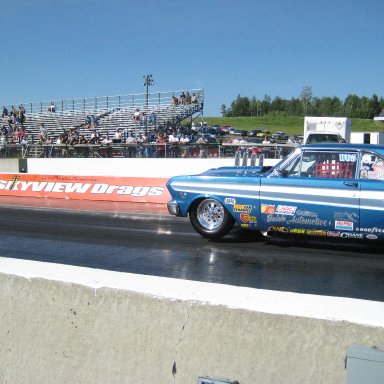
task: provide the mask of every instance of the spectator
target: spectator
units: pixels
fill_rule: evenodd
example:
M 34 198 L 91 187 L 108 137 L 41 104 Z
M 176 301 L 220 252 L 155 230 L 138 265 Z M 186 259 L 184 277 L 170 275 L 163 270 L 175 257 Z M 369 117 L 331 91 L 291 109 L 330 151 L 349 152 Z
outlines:
M 98 122 L 97 119 L 93 113 L 90 117 L 90 128 L 96 128 L 98 126 Z
M 6 126 L 4 124 L 1 129 L 1 135 L 6 136 L 8 135 L 8 130 Z
M 152 112 L 149 116 L 148 118 L 150 126 L 151 125 L 156 125 L 157 120 L 157 116 L 156 113 Z
M 76 145 L 78 142 L 78 135 L 75 129 L 71 128 L 69 131 L 68 138 L 68 144 L 72 146 Z
M 4 107 L 3 105 L 3 109 L 2 116 L 4 118 L 9 116 L 8 110 L 5 105 Z
M 198 97 L 194 92 L 191 97 L 191 102 L 194 103 L 198 103 Z
M 38 142 L 41 144 L 42 144 L 46 141 L 48 134 L 47 130 L 43 122 L 42 124 L 41 122 L 39 130 Z
M 159 134 L 157 140 L 158 145 L 157 148 L 157 157 L 163 158 L 164 157 L 165 157 L 166 144 L 167 140 L 164 134 Z
M 14 130 L 11 138 L 12 142 L 12 144 L 16 144 L 20 142 L 20 135 L 19 128 L 16 126 Z
M 46 141 L 42 144 L 44 144 L 44 157 L 49 158 L 53 157 L 52 156 L 53 149 L 54 139 L 53 137 L 47 137 Z
M 22 142 L 25 138 L 26 134 L 25 129 L 26 128 L 22 126 L 19 131 L 19 141 Z
M 177 97 L 176 96 L 172 96 L 172 104 L 173 106 L 177 106 L 179 103 L 179 101 Z
M 140 110 L 137 108 L 136 108 L 133 114 L 133 117 L 132 117 L 134 121 L 139 122 L 140 120 L 140 115 L 141 117 Z
M 116 128 L 113 139 L 112 140 L 113 143 L 121 143 L 122 138 L 122 134 L 119 128 Z
M 180 96 L 179 98 L 180 102 L 180 104 L 183 104 L 184 106 L 185 102 L 186 96 L 184 92 L 185 91 L 183 91 Z
M 179 137 L 177 136 L 176 129 L 173 129 L 172 133 L 170 134 L 168 138 L 168 142 L 170 143 L 170 156 L 175 158 L 178 157 L 179 157 L 179 146 L 178 148 L 179 141 Z
M 142 136 L 142 143 L 143 147 L 142 150 L 144 157 L 152 157 L 152 153 L 151 148 L 148 144 L 150 143 L 150 139 L 147 131 L 145 131 Z
M 55 105 L 53 101 L 51 101 L 50 106 L 48 108 L 48 112 L 50 112 L 54 113 L 56 110 L 56 109 Z
M 136 140 L 133 136 L 131 132 L 129 132 L 126 140 L 126 144 L 130 144 L 127 147 L 127 151 L 128 157 L 133 158 L 131 157 L 136 157 Z
M 79 137 L 78 144 L 80 147 L 77 148 L 77 153 L 79 157 L 89 157 L 89 146 L 88 148 L 89 141 L 84 135 L 80 135 Z
M 264 156 L 265 158 L 269 158 L 270 156 L 271 151 L 271 147 L 268 145 L 271 144 L 271 140 L 270 142 L 268 135 L 267 137 L 266 135 L 262 143 L 264 145 L 266 145 L 263 150 Z
M 100 140 L 97 130 L 94 130 L 92 134 L 91 133 L 90 144 L 91 144 L 95 145 L 100 144 Z
M 189 157 L 189 143 L 190 141 L 188 137 L 184 134 L 183 134 L 180 140 L 180 142 L 182 145 L 182 149 L 181 156 L 182 158 Z
M 112 141 L 109 136 L 109 134 L 107 131 L 106 135 L 101 142 L 102 145 L 108 145 L 112 143 Z
M 247 150 L 247 147 L 245 146 L 241 146 L 240 145 L 239 150 L 242 156 Z M 241 135 L 241 138 L 239 142 L 239 144 L 243 144 L 248 143 L 248 142 L 243 135 L 242 137 Z
M 199 144 L 200 154 L 200 158 L 207 158 L 208 156 L 208 140 L 205 135 L 203 135 L 197 140 L 197 144 Z

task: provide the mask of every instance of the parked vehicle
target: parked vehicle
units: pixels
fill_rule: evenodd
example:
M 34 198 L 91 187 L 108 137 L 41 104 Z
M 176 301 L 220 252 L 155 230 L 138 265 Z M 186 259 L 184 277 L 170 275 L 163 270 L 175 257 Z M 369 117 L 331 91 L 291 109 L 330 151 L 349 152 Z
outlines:
M 263 130 L 261 129 L 253 129 L 249 131 L 248 132 L 248 136 L 253 137 L 257 136 L 257 134 L 263 132 Z
M 283 141 L 287 141 L 289 137 L 289 135 L 281 131 L 279 131 L 277 132 L 272 134 L 271 137 L 272 140 L 280 142 Z
M 230 128 L 229 129 L 228 133 L 232 135 L 247 135 L 247 131 L 245 130 L 239 130 L 232 127 Z
M 306 116 L 304 119 L 304 144 L 318 143 L 343 142 L 350 143 L 350 137 L 352 122 L 351 118 L 341 117 L 318 117 Z
M 236 225 L 260 232 L 266 235 L 303 235 L 326 239 L 340 238 L 344 239 L 375 240 L 384 239 L 384 146 L 341 144 L 323 144 L 317 146 L 311 145 L 298 147 L 295 151 L 271 169 L 260 167 L 225 167 L 208 170 L 200 175 L 190 176 L 179 176 L 171 178 L 167 184 L 172 200 L 167 204 L 170 214 L 184 217 L 188 216 L 194 229 L 204 237 L 214 239 L 224 236 Z
M 258 135 L 255 136 L 260 137 L 264 137 L 268 135 L 270 135 L 271 132 L 268 130 L 264 130 L 262 131 L 256 134 Z

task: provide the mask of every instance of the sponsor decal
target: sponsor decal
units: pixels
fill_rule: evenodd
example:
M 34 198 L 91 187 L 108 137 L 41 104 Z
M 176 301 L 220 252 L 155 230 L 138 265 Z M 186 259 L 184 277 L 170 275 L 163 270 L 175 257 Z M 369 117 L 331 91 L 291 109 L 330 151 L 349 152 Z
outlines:
M 289 229 L 285 227 L 276 226 L 272 226 L 268 228 L 268 231 L 282 232 L 287 233 L 289 232 Z
M 364 237 L 364 235 L 360 233 L 353 233 L 347 232 L 349 233 L 344 232 L 340 234 L 341 239 L 342 238 L 359 239 L 363 239 Z
M 328 237 L 340 237 L 340 232 L 328 231 L 327 234 Z
M 267 222 L 273 222 L 284 223 L 288 225 L 295 225 L 302 226 L 300 225 L 316 226 L 325 227 L 329 225 L 329 224 L 328 220 L 324 220 L 317 218 L 310 218 L 295 216 L 291 218 L 287 218 L 287 217 L 282 215 L 276 216 L 272 215 L 268 215 L 267 218 Z
M 275 213 L 275 205 L 273 205 L 261 204 L 261 213 L 265 214 L 270 215 Z
M 233 207 L 233 212 L 242 212 L 251 213 L 252 209 L 252 206 L 250 205 L 239 204 L 235 204 Z
M 298 216 L 302 216 L 315 218 L 319 216 L 316 214 L 318 213 L 314 212 L 307 210 L 297 210 L 296 213 Z
M 99 200 L 141 202 L 164 203 L 171 199 L 166 187 L 166 183 L 168 179 L 156 178 L 130 178 L 120 177 L 86 176 L 44 175 L 38 175 L 26 174 L 20 175 L 2 174 L 0 181 L 0 195 L 39 197 L 46 197 L 70 199 Z
M 236 201 L 236 199 L 234 198 L 225 198 L 224 201 L 225 204 L 231 205 L 235 205 Z
M 334 215 L 334 219 L 337 221 L 347 221 L 358 222 L 359 218 L 359 216 L 357 213 L 349 212 L 335 212 Z
M 357 161 L 357 156 L 356 154 L 340 153 L 339 156 L 339 161 L 344 162 L 353 162 L 353 163 Z
M 241 227 L 245 227 L 245 228 L 249 227 L 249 224 L 247 224 L 241 223 L 240 225 Z
M 327 231 L 321 230 L 306 230 L 306 234 L 310 236 L 325 236 L 327 235 Z
M 375 235 L 373 234 L 369 234 L 365 236 L 367 237 L 366 238 L 370 240 L 375 240 L 379 238 Z
M 340 230 L 344 230 L 353 231 L 353 222 L 351 221 L 335 221 L 335 229 Z
M 289 230 L 291 231 L 289 232 L 296 234 L 300 234 L 304 235 L 306 232 L 306 230 L 301 228 L 293 228 Z
M 375 227 L 369 228 L 363 228 L 359 227 L 361 228 L 356 228 L 356 231 L 360 232 L 375 233 L 384 233 L 384 228 L 379 228 Z
M 293 206 L 282 205 L 278 205 L 275 211 L 276 214 L 289 215 L 293 216 L 295 214 L 297 207 Z
M 256 216 L 252 216 L 247 213 L 241 213 L 240 216 L 240 220 L 245 223 L 255 224 L 257 223 L 257 219 Z

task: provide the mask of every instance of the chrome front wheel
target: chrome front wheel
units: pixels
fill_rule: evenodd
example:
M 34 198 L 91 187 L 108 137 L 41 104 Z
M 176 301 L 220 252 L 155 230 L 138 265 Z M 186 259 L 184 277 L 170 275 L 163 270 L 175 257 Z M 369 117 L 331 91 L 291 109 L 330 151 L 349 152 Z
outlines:
M 204 237 L 213 239 L 222 237 L 231 230 L 234 224 L 234 220 L 224 206 L 218 201 L 212 198 L 208 198 L 199 201 L 193 205 L 190 211 L 190 221 L 195 230 Z

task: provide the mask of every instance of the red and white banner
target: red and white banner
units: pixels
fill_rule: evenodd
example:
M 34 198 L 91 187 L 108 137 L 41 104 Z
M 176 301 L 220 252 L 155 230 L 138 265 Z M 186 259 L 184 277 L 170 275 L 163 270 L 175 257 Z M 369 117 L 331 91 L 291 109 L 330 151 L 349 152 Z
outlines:
M 96 176 L 42 175 L 24 174 L 0 174 L 0 195 L 56 198 L 69 199 L 98 200 L 155 203 L 165 203 L 171 199 L 171 197 L 166 187 L 167 178 L 122 177 Z

